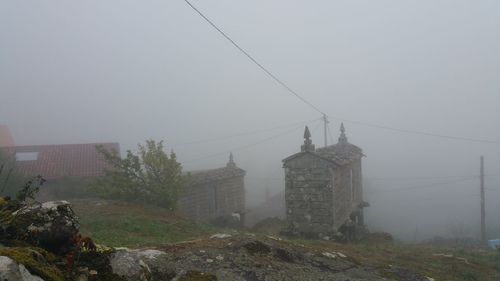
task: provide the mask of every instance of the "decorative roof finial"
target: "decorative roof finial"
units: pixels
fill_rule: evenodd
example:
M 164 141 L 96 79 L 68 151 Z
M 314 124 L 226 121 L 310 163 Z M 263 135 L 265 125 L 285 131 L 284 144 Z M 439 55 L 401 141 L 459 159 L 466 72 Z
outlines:
M 315 150 L 315 146 L 312 143 L 311 139 L 311 134 L 307 126 L 305 127 L 304 136 L 304 145 L 301 146 L 301 150 L 302 152 L 307 151 L 313 151 Z
M 305 127 L 304 135 L 304 139 L 307 141 L 309 141 L 311 136 L 310 132 L 308 128 L 308 126 Z
M 340 136 L 338 140 L 340 144 L 344 144 L 349 142 L 348 141 L 347 138 L 345 134 L 345 130 L 343 122 L 342 121 L 340 128 L 340 132 L 341 132 Z
M 232 152 L 230 152 L 229 159 L 228 164 L 227 162 L 227 167 L 236 167 L 236 164 L 235 164 Z

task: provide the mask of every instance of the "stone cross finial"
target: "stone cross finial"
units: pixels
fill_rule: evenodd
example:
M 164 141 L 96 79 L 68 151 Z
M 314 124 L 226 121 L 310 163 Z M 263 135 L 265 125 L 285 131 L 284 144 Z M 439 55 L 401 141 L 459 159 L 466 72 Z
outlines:
M 236 167 L 236 164 L 235 164 L 232 152 L 230 152 L 229 159 L 228 164 L 227 162 L 227 167 Z
M 338 142 L 339 140 L 339 143 L 344 144 L 348 142 L 345 132 L 345 130 L 343 122 L 342 121 L 340 128 L 340 132 L 341 132 Z
M 307 126 L 305 127 L 304 136 L 304 145 L 301 146 L 301 150 L 302 152 L 307 151 L 313 151 L 315 150 L 315 146 L 312 143 L 311 139 L 311 134 Z

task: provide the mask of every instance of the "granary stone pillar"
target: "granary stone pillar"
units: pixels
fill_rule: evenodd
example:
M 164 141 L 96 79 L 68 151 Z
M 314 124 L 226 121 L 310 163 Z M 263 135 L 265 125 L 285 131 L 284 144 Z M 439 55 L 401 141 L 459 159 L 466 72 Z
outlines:
M 361 208 L 358 215 L 357 219 L 357 223 L 359 226 L 363 226 L 364 224 L 364 212 L 363 208 Z
M 232 168 L 236 168 L 236 164 L 235 164 L 232 152 L 230 152 L 229 159 L 228 163 L 226 165 L 227 167 Z
M 302 152 L 309 151 L 315 151 L 315 146 L 316 145 L 312 144 L 310 131 L 309 130 L 307 126 L 305 127 L 304 136 L 304 145 L 301 146 L 301 150 Z

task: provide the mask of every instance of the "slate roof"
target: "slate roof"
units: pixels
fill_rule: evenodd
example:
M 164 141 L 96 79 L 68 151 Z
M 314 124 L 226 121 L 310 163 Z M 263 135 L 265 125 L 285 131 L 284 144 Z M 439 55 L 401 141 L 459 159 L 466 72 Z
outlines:
M 317 153 L 314 151 L 302 151 L 304 152 L 299 152 L 288 157 L 282 160 L 283 163 L 285 163 L 291 160 L 304 155 L 308 154 L 321 159 L 332 164 L 337 165 L 342 165 L 343 162 L 342 162 L 340 158 L 338 159 L 332 155 L 328 155 L 331 157 L 326 157 L 325 155 L 318 153 Z
M 339 142 L 339 143 L 332 145 L 316 149 L 316 153 L 326 158 L 331 159 L 339 163 L 348 162 L 358 158 L 363 157 L 362 149 L 352 144 L 348 143 L 343 143 Z
M 188 185 L 196 185 L 218 181 L 231 178 L 244 176 L 247 173 L 243 169 L 236 167 L 229 166 L 225 167 L 207 170 L 197 171 L 193 171 L 189 172 Z
M 334 164 L 339 165 L 343 165 L 351 162 L 364 156 L 361 148 L 348 142 L 343 124 L 342 123 L 340 128 L 341 134 L 338 143 L 328 146 L 316 149 L 310 140 L 310 133 L 307 126 L 306 126 L 304 135 L 305 141 L 301 148 L 302 152 L 297 153 L 288 157 L 283 160 L 284 163 L 289 162 L 288 161 L 306 154 L 310 154 L 321 159 Z
M 16 161 L 16 167 L 19 172 L 26 175 L 41 175 L 47 179 L 67 176 L 88 177 L 99 176 L 104 174 L 105 169 L 112 167 L 104 161 L 103 157 L 96 149 L 96 145 L 103 145 L 106 150 L 115 149 L 118 153 L 120 150 L 118 143 L 92 143 L 88 144 L 71 144 L 49 145 L 19 146 L 0 148 L 7 154 L 13 157 L 18 153 L 34 153 L 36 160 Z

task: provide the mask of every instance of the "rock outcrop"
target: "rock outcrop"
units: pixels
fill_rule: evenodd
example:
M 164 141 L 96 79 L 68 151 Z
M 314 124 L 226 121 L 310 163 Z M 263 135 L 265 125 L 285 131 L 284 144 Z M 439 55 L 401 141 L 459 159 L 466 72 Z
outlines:
M 114 251 L 111 249 L 99 250 L 90 238 L 80 236 L 79 231 L 79 224 L 78 220 L 68 201 L 57 201 L 42 203 L 31 201 L 4 200 L 0 204 L 0 280 L 17 281 L 62 281 L 66 280 L 93 281 L 101 280 L 106 281 L 124 281 L 125 279 L 113 273 L 110 263 L 109 255 Z
M 50 201 L 52 202 L 40 203 L 36 202 L 25 205 L 12 213 L 12 218 L 9 229 L 11 235 L 15 237 L 19 240 L 23 240 L 28 242 L 33 245 L 39 246 L 53 252 L 58 252 L 64 249 L 64 246 L 68 245 L 73 237 L 79 232 L 79 223 L 77 218 L 71 207 L 69 202 L 65 201 Z

